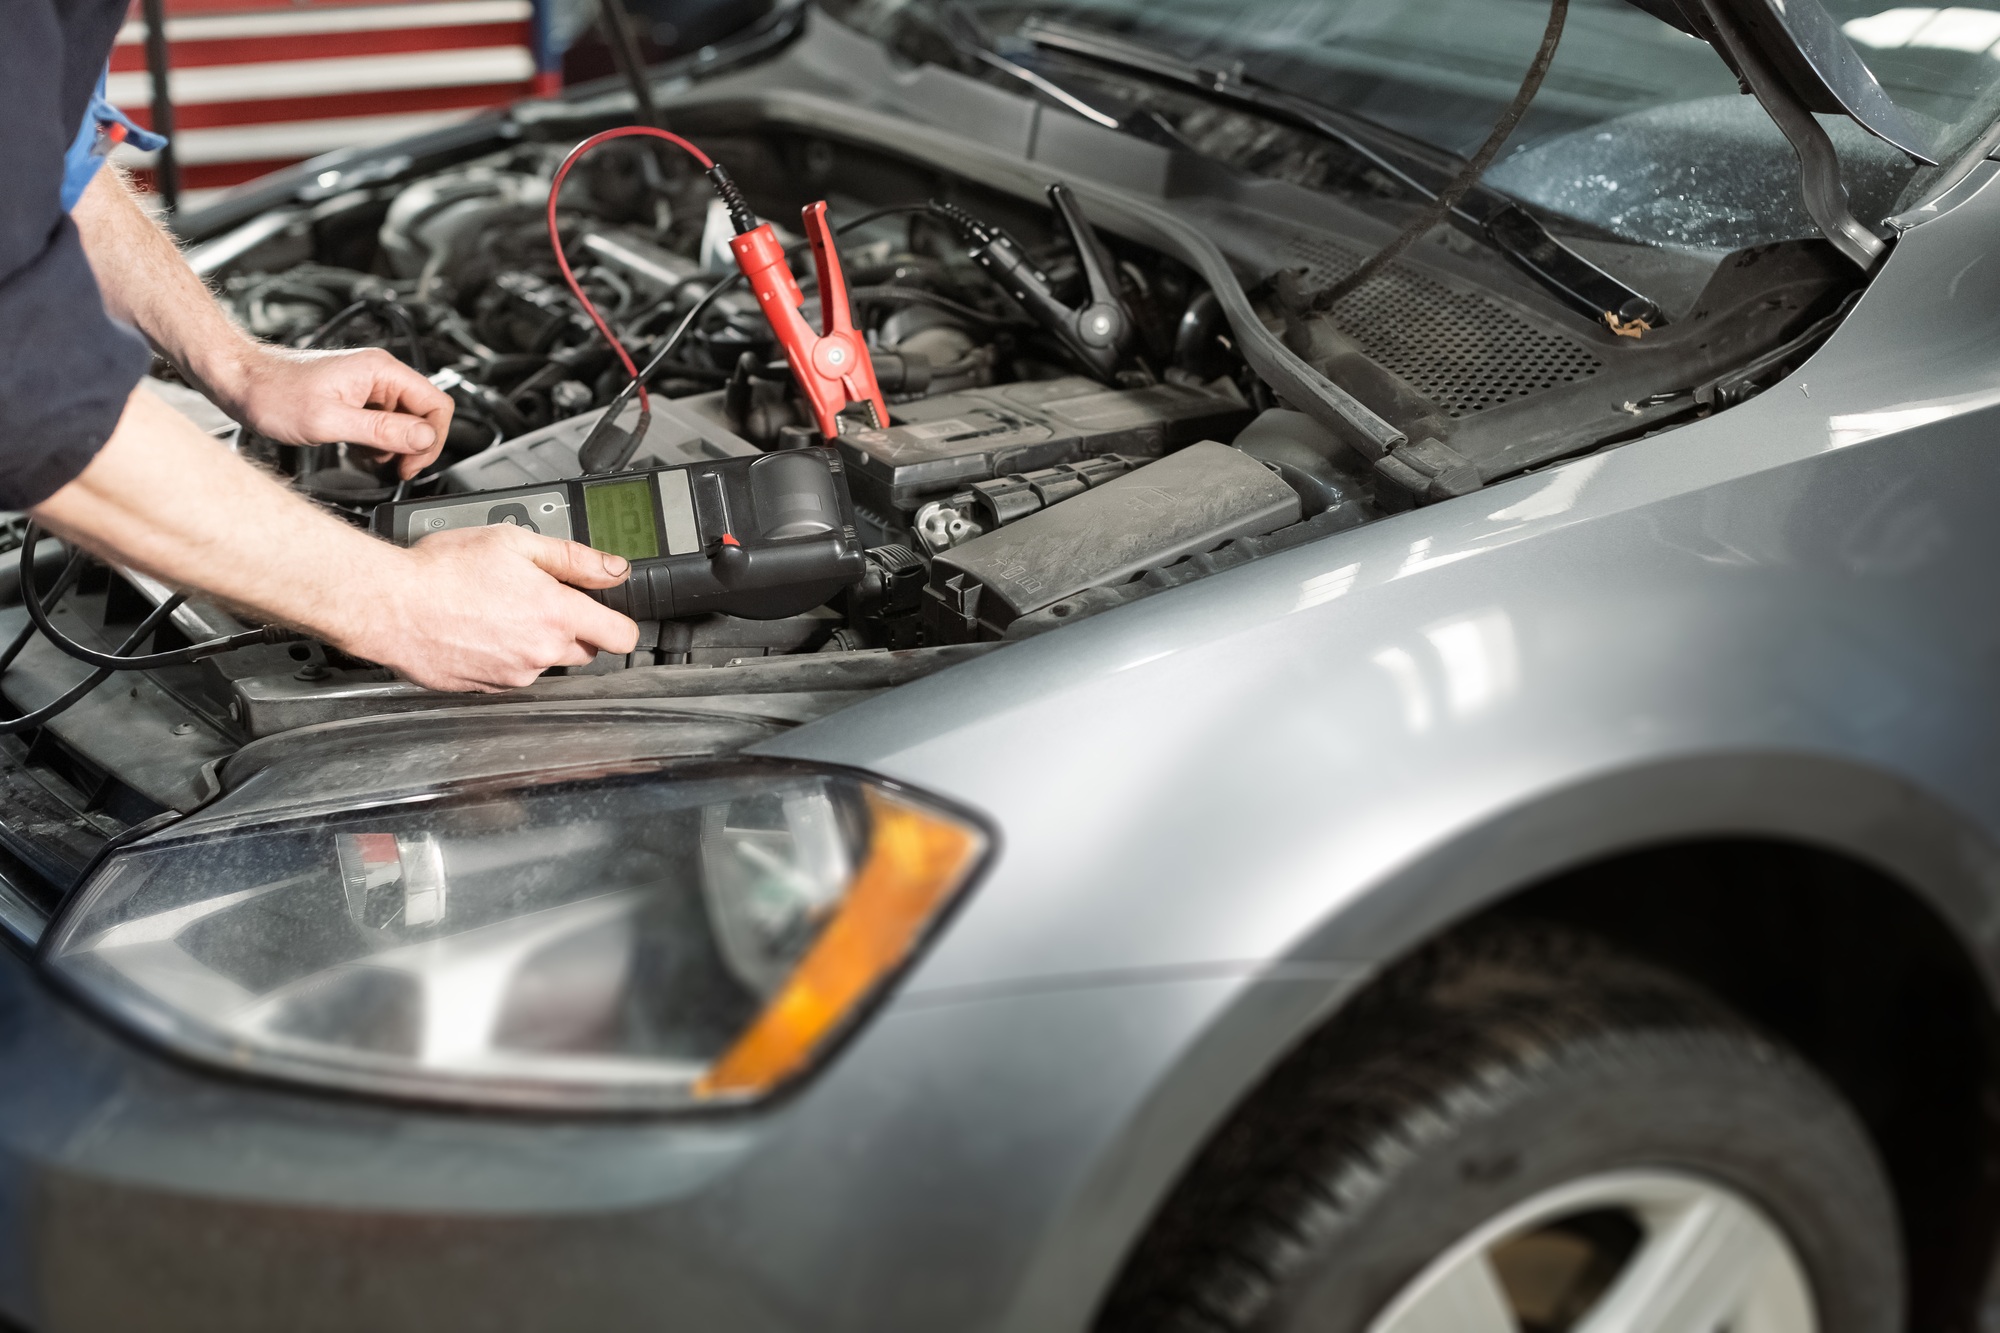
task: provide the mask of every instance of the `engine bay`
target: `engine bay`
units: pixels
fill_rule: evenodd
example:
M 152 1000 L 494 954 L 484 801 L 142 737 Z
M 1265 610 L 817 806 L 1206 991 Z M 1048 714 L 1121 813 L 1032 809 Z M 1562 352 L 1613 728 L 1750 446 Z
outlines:
M 816 423 L 758 300 L 740 283 L 728 248 L 727 216 L 701 174 L 648 141 L 620 139 L 580 159 L 558 202 L 559 232 L 576 280 L 641 363 L 682 323 L 684 336 L 646 383 L 652 398 L 621 467 L 633 470 L 782 455 L 830 447 L 850 497 L 862 574 L 822 606 L 761 617 L 712 612 L 642 621 L 641 649 L 573 674 L 602 674 L 638 666 L 719 665 L 765 656 L 909 649 L 995 641 L 1051 628 L 1090 605 L 1064 602 L 1245 539 L 1311 524 L 1299 539 L 1365 520 L 1373 495 L 1366 463 L 1297 413 L 1287 412 L 1235 351 L 1213 296 L 1183 263 L 1114 240 L 1059 193 L 1047 208 L 976 195 L 948 180 L 859 182 L 878 186 L 857 198 L 828 191 L 855 330 L 865 338 L 889 416 L 852 412 L 829 443 Z M 543 224 L 553 174 L 568 144 L 517 144 L 387 191 L 358 191 L 320 204 L 291 229 L 233 255 L 212 274 L 226 303 L 253 334 L 302 348 L 381 346 L 434 380 L 457 406 L 444 457 L 411 484 L 344 448 L 290 448 L 243 435 L 236 447 L 289 477 L 306 494 L 361 523 L 392 498 L 400 502 L 565 481 L 590 472 L 582 456 L 593 437 L 631 435 L 640 406 L 628 395 L 630 377 L 563 283 Z M 778 234 L 797 253 L 798 231 L 782 182 L 845 177 L 824 142 L 718 141 Z M 369 670 L 315 645 L 338 675 Z M 1041 572 L 1000 588 L 1023 557 Z M 1232 445 L 1259 414 L 1270 417 L 1243 449 Z M 816 285 L 805 281 L 806 318 L 818 322 Z
M 1539 295 L 1505 260 L 1446 232 L 1352 298 L 1327 302 L 1323 288 L 1367 252 L 1383 222 L 1336 233 L 1190 198 L 1226 268 L 1149 243 L 1067 190 L 1010 189 L 894 147 L 708 110 L 689 122 L 801 273 L 804 321 L 823 318 L 807 258 L 808 207 L 824 199 L 855 334 L 865 342 L 886 412 L 850 410 L 829 440 L 757 295 L 738 279 L 729 208 L 694 165 L 642 138 L 605 142 L 578 160 L 559 193 L 554 226 L 576 284 L 647 372 L 648 401 L 568 286 L 548 234 L 549 188 L 570 148 L 621 118 L 582 109 L 538 121 L 512 119 L 439 155 L 333 171 L 199 239 L 188 257 L 252 335 L 293 348 L 383 347 L 450 393 L 456 409 L 443 457 L 411 483 L 346 446 L 295 449 L 229 424 L 162 365 L 152 386 L 320 504 L 364 527 L 386 506 L 477 504 L 479 495 L 681 469 L 696 481 L 690 516 L 709 552 L 732 528 L 829 554 L 773 596 L 677 599 L 651 584 L 618 603 L 641 622 L 636 651 L 550 672 L 529 692 L 536 705 L 758 701 L 758 715 L 796 719 L 1247 561 L 1591 450 L 1670 429 L 1751 396 L 1806 357 L 1851 304 L 1861 279 L 1819 240 L 1758 244 L 1727 255 L 1637 338 Z M 139 673 L 85 701 L 30 748 L 89 803 L 132 805 L 106 829 L 205 800 L 215 767 L 249 739 L 473 701 L 430 694 L 320 642 L 259 642 L 228 609 L 92 564 L 70 582 L 59 615 L 73 641 L 106 653 L 150 615 L 160 651 L 234 634 L 241 650 Z M 62 695 L 75 664 L 37 641 L 10 665 L 4 692 L 21 709 Z M 1269 373 L 1274 345 L 1353 406 L 1330 417 Z M 49 542 L 34 562 L 43 587 L 57 576 L 62 552 Z M 700 477 L 730 480 L 717 528 Z M 784 461 L 822 458 L 832 491 Z

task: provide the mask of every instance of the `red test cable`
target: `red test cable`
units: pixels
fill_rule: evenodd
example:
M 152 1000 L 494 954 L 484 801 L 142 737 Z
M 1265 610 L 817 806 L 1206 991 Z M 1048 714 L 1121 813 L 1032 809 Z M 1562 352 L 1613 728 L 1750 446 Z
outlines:
M 600 132 L 581 141 L 566 155 L 553 176 L 549 193 L 546 215 L 550 243 L 565 283 L 614 352 L 630 378 L 637 379 L 640 371 L 628 351 L 581 287 L 567 259 L 558 229 L 557 210 L 560 192 L 566 176 L 581 156 L 602 143 L 615 139 L 631 137 L 649 137 L 663 140 L 681 149 L 698 161 L 706 172 L 715 173 L 716 165 L 708 155 L 690 141 L 668 131 L 649 126 L 631 125 Z M 636 386 L 642 411 L 649 411 L 649 399 L 644 383 Z
M 838 414 L 851 405 L 863 406 L 872 426 L 884 428 L 889 419 L 864 339 L 853 326 L 844 278 L 822 200 L 803 210 L 802 221 L 813 256 L 822 313 L 821 328 L 815 331 L 800 313 L 804 298 L 772 228 L 759 220 L 725 170 L 691 142 L 666 130 L 633 124 L 588 136 L 568 153 L 553 175 L 546 214 L 550 243 L 567 286 L 617 356 L 639 398 L 642 413 L 639 434 L 650 419 L 650 400 L 637 364 L 577 281 L 563 249 L 557 222 L 558 198 L 567 174 L 581 156 L 603 142 L 624 137 L 655 137 L 677 146 L 700 162 L 729 214 L 735 233 L 729 244 L 743 276 L 748 279 L 810 407 L 823 437 L 829 441 L 839 433 Z M 585 443 L 586 452 L 608 426 L 613 413 L 607 413 Z M 622 454 L 629 456 L 639 437 L 635 433 Z

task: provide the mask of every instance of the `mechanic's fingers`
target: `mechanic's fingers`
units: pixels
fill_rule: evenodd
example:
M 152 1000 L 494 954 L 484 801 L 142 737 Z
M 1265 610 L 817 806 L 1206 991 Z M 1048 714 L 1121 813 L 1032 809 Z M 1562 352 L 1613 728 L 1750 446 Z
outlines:
M 343 440 L 352 444 L 391 453 L 434 458 L 442 446 L 442 437 L 433 423 L 425 418 L 394 412 L 379 411 L 328 403 L 319 412 L 314 423 L 314 433 L 326 440 Z
M 572 640 L 565 647 L 544 659 L 537 659 L 492 671 L 487 678 L 465 677 L 435 684 L 428 684 L 427 688 L 492 693 L 522 688 L 535 683 L 548 668 L 589 665 L 597 658 L 597 648 Z
M 399 477 L 405 480 L 415 477 L 434 462 L 442 451 L 444 435 L 443 428 L 437 428 L 436 443 L 430 449 L 405 456 L 399 467 Z
M 426 380 L 419 380 L 422 387 L 431 392 L 420 396 L 406 395 L 396 401 L 383 405 L 419 416 L 431 427 L 434 442 L 428 449 L 416 450 L 401 464 L 400 475 L 405 479 L 413 477 L 436 460 L 445 445 L 455 406 L 453 400 Z
M 417 416 L 448 421 L 455 405 L 450 395 L 413 369 L 384 352 L 379 361 L 371 363 L 375 383 L 368 400 L 386 408 Z
M 429 690 L 459 693 L 490 693 L 497 692 L 508 687 L 493 681 L 460 672 L 431 670 L 421 665 L 407 667 L 397 666 L 392 668 L 401 678 Z
M 571 605 L 570 628 L 579 643 L 615 654 L 626 654 L 635 650 L 638 640 L 638 627 L 632 619 L 578 593 L 569 599 Z
M 400 474 L 407 479 L 434 461 L 443 446 L 455 408 L 455 402 L 449 395 L 411 368 L 385 354 L 382 363 L 375 367 L 375 380 L 368 400 L 371 405 L 391 412 L 421 418 L 431 427 L 435 444 L 428 449 L 407 450 L 412 456 L 403 463 Z
M 630 572 L 629 562 L 617 555 L 598 551 L 581 543 L 523 532 L 520 535 L 533 539 L 521 547 L 522 551 L 542 569 L 559 580 L 577 587 L 599 589 L 612 587 L 626 580 Z

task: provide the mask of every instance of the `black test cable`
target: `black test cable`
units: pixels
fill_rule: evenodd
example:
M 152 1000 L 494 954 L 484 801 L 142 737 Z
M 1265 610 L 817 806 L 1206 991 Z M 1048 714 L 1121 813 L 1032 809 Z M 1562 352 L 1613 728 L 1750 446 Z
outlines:
M 851 305 L 889 304 L 920 305 L 939 310 L 967 322 L 990 329 L 1019 328 L 1029 329 L 1039 327 L 1035 322 L 1015 316 L 988 313 L 926 289 L 892 284 L 851 288 L 848 294 Z
M 28 713 L 12 718 L 0 719 L 0 735 L 14 734 L 41 726 L 79 701 L 113 674 L 114 668 L 99 666 L 92 673 L 55 699 Z M 82 550 L 75 550 L 65 564 L 44 603 L 32 587 L 33 565 L 22 565 L 24 605 L 31 599 L 38 605 L 49 605 L 60 599 L 80 576 L 86 557 Z M 145 640 L 186 598 L 177 593 L 148 615 L 120 646 L 118 652 L 122 654 Z M 0 671 L 9 666 L 23 649 L 37 628 L 32 617 L 0 656 Z M 21 554 L 28 554 L 25 543 Z
M 117 653 L 101 653 L 72 640 L 55 627 L 31 578 L 21 581 L 23 603 L 35 628 L 54 646 L 75 659 L 110 671 L 151 669 L 190 664 L 218 654 L 250 646 L 281 643 L 299 639 L 304 636 L 278 626 L 266 626 L 232 635 L 221 636 L 182 648 L 137 656 L 122 655 L 133 643 L 124 644 Z M 24 533 L 20 559 L 24 570 L 32 570 L 34 550 L 44 534 L 36 523 L 31 522 Z M 163 618 L 158 607 L 144 624 L 149 633 Z M 178 593 L 161 606 L 170 612 L 186 599 Z
M 101 666 L 56 699 L 29 713 L 13 718 L 0 720 L 0 735 L 13 734 L 41 726 L 73 705 L 109 678 L 117 668 Z M 122 653 L 134 647 L 155 631 L 185 600 L 184 594 L 175 594 L 151 612 L 120 646 L 118 652 Z M 15 642 L 25 644 L 25 634 Z
M 81 575 L 86 557 L 79 548 L 71 553 L 47 595 L 47 604 L 52 605 L 60 600 Z M 0 655 L 0 671 L 11 665 L 35 633 L 35 624 L 31 620 L 24 624 L 14 639 Z M 26 566 L 22 566 L 22 578 L 34 577 Z

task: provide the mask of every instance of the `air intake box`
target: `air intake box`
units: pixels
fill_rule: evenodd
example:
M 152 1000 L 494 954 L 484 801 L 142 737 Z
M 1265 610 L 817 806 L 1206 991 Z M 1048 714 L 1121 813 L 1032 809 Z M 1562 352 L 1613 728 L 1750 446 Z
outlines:
M 1303 511 L 1298 493 L 1269 466 L 1231 447 L 1210 441 L 1198 443 L 988 534 L 942 552 L 933 560 L 924 610 L 936 641 L 949 642 L 1001 637 L 1016 618 L 1050 606 L 1088 588 L 1120 583 L 1236 538 L 1268 533 L 1300 521 Z
M 1232 437 L 1254 415 L 1235 390 L 1167 384 L 1118 391 L 1079 376 L 940 394 L 894 407 L 889 429 L 854 429 L 835 441 L 849 464 L 849 478 L 857 504 L 887 520 L 911 513 L 926 501 L 996 476 L 1033 471 L 1104 454 L 1156 457 L 1194 441 Z

